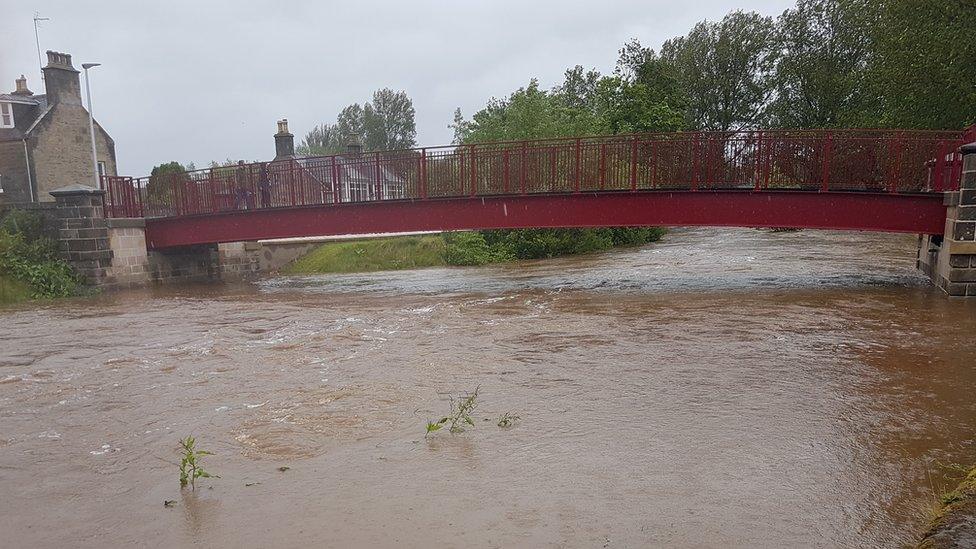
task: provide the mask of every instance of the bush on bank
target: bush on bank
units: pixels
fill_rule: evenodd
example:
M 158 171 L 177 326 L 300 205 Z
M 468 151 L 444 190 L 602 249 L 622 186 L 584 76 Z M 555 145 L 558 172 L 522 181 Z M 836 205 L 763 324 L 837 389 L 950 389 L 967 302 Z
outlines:
M 68 263 L 59 258 L 57 242 L 46 234 L 42 217 L 35 213 L 14 210 L 5 215 L 0 222 L 0 276 L 3 280 L 0 286 L 0 302 L 8 302 L 20 301 L 27 298 L 46 298 L 65 297 L 78 294 L 81 287 L 81 280 Z
M 604 250 L 620 246 L 637 246 L 660 240 L 666 231 L 660 228 L 636 227 L 616 227 L 592 229 L 537 229 L 481 231 L 476 233 L 460 233 L 456 236 L 445 234 L 448 245 L 449 264 L 470 265 L 509 260 L 542 259 L 565 255 L 581 254 Z M 483 258 L 480 262 L 455 263 L 449 259 L 454 257 L 473 258 Z
M 666 232 L 662 228 L 624 228 L 600 229 L 557 229 L 480 231 L 443 233 L 439 235 L 408 236 L 332 242 L 322 245 L 282 270 L 288 274 L 342 273 L 405 269 L 447 265 L 469 266 L 528 259 L 539 259 L 604 250 L 619 246 L 637 246 L 659 240 Z

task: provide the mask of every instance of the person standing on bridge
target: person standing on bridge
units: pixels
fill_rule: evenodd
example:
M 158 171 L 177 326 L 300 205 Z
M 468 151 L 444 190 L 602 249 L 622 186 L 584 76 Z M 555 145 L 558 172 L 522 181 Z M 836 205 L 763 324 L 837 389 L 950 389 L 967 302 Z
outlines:
M 239 160 L 236 172 L 236 185 L 237 187 L 235 191 L 235 209 L 240 210 L 246 210 L 247 206 L 249 193 L 248 188 L 248 170 L 243 160 Z
M 271 184 L 268 169 L 266 163 L 261 163 L 258 186 L 261 198 L 261 202 L 260 207 L 267 208 L 271 206 Z

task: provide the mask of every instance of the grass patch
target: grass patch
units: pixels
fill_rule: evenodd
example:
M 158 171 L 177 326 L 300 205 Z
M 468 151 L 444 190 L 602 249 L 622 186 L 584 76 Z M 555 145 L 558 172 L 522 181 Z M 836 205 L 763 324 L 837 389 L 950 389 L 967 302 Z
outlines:
M 445 241 L 440 235 L 423 235 L 330 242 L 322 245 L 286 267 L 283 271 L 287 274 L 343 273 L 408 269 L 447 265 L 444 257 Z
M 11 304 L 27 300 L 31 298 L 31 291 L 28 285 L 0 273 L 0 305 Z
M 666 231 L 660 228 L 626 227 L 588 229 L 532 229 L 450 232 L 434 235 L 391 237 L 325 243 L 283 269 L 284 274 L 347 273 L 422 268 L 437 266 L 469 266 L 529 259 L 540 259 L 602 251 L 617 247 L 638 246 L 660 240 Z

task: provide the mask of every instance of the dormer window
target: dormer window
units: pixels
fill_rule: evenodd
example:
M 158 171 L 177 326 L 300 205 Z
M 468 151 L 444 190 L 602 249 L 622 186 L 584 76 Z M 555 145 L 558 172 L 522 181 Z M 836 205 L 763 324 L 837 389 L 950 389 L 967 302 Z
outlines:
M 14 119 L 12 105 L 7 102 L 0 102 L 0 128 L 14 128 Z

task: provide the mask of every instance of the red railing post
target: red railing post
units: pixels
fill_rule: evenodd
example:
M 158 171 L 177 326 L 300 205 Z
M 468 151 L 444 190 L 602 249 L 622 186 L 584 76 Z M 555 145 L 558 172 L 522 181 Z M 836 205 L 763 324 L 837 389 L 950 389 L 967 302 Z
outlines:
M 477 192 L 477 165 L 476 150 L 474 145 L 471 145 L 471 183 L 470 196 L 476 196 Z
M 464 196 L 466 192 L 465 187 L 467 184 L 467 179 L 465 175 L 465 155 L 463 146 L 459 146 L 457 150 L 458 158 L 459 184 L 459 194 L 456 196 Z
M 427 199 L 427 158 L 426 149 L 422 149 L 421 152 L 419 170 L 419 181 L 418 183 L 419 187 L 418 191 L 421 199 Z
M 575 167 L 574 190 L 575 194 L 580 192 L 581 176 L 581 139 L 577 138 L 575 141 Z
M 631 192 L 636 192 L 637 188 L 637 172 L 638 146 L 639 140 L 638 136 L 634 136 L 632 142 L 630 164 L 630 188 Z
M 330 175 L 333 197 L 333 204 L 338 204 L 341 200 L 341 195 L 338 178 L 338 171 L 336 163 L 336 158 L 334 155 L 330 157 Z
M 657 188 L 657 141 L 652 138 L 649 142 L 651 150 L 650 160 L 651 168 L 651 173 L 650 188 Z
M 901 178 L 903 157 L 905 148 L 904 141 L 904 132 L 898 132 L 897 137 L 893 141 L 896 148 L 896 152 L 891 172 L 891 179 L 889 183 L 889 192 L 894 193 L 898 192 L 898 184 Z
M 509 149 L 505 148 L 503 151 L 503 194 L 510 194 L 510 162 Z
M 547 149 L 549 158 L 549 187 L 547 191 L 551 192 L 555 190 L 558 184 L 557 173 L 557 166 L 558 150 L 556 146 L 551 146 Z
M 821 181 L 821 192 L 829 192 L 829 187 L 830 164 L 833 145 L 832 132 L 827 132 L 823 148 L 823 155 Z
M 700 161 L 699 157 L 700 151 L 700 133 L 695 133 L 692 142 L 692 169 L 693 169 L 691 191 L 697 191 L 699 182 Z
M 526 150 L 526 144 L 524 141 L 521 143 L 520 156 L 519 176 L 520 182 L 520 192 L 522 195 L 526 194 L 526 161 L 527 157 Z
M 382 200 L 382 178 L 380 164 L 380 154 L 378 151 L 375 155 L 375 163 L 376 185 L 376 200 Z
M 601 191 L 605 190 L 606 180 L 606 143 L 601 143 L 600 149 L 599 170 L 599 187 Z

